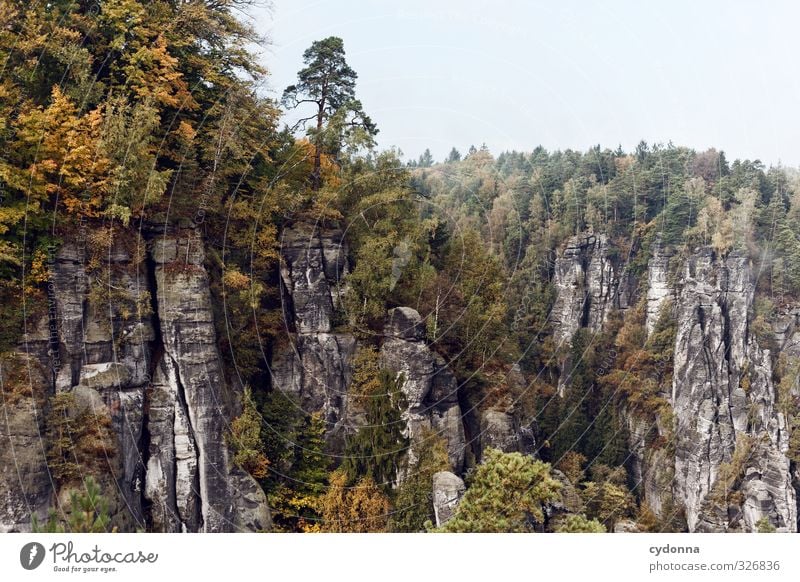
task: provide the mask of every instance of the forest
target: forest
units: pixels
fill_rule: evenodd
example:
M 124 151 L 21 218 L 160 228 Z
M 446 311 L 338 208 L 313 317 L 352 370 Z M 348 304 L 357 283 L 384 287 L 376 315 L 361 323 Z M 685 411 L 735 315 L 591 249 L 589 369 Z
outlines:
M 295 82 L 275 98 L 262 90 L 269 71 L 251 48 L 262 40 L 238 14 L 248 0 L 103 0 L 54 0 L 45 4 L 0 0 L 0 142 L 0 383 L 3 413 L 38 427 L 35 435 L 7 422 L 1 437 L 0 491 L 9 500 L 2 531 L 108 531 L 443 532 L 798 531 L 795 491 L 800 484 L 800 359 L 790 347 L 800 293 L 800 175 L 796 170 L 665 143 L 553 151 L 532 143 L 530 151 L 491 152 L 486 146 L 455 146 L 443 160 L 375 147 L 380 125 L 358 100 L 357 73 L 347 62 L 346 39 L 325 37 L 308 46 Z M 697 461 L 711 476 L 697 494 L 689 492 L 693 420 L 715 402 L 709 459 Z M 216 503 L 240 488 L 263 500 L 268 514 L 253 528 L 230 516 L 215 522 Z M 12 467 L 21 446 L 42 449 L 26 481 Z M 194 382 L 201 357 L 220 365 L 208 373 L 209 397 Z M 749 500 L 783 487 L 784 497 L 750 510 Z M 691 366 L 704 354 L 723 367 L 705 373 Z M 205 474 L 219 464 L 229 467 L 222 485 Z M 166 416 L 161 394 L 172 394 Z

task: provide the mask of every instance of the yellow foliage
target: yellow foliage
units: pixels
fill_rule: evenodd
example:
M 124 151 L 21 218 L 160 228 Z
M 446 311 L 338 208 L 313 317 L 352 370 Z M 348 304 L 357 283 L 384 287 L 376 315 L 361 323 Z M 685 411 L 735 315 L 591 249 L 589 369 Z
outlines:
M 347 487 L 347 476 L 343 471 L 337 470 L 330 475 L 330 487 L 320 503 L 322 522 L 319 529 L 324 532 L 334 532 L 338 533 L 349 532 L 355 533 L 382 532 L 386 531 L 391 507 L 389 500 L 386 496 L 369 477 L 365 477 L 351 487 Z

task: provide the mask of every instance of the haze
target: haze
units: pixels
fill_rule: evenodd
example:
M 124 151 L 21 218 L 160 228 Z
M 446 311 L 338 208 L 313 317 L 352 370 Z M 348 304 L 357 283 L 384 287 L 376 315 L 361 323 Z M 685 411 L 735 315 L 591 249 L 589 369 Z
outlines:
M 594 144 L 631 150 L 641 139 L 705 149 L 712 146 L 727 152 L 729 158 L 758 158 L 768 164 L 798 165 L 797 130 L 800 126 L 800 82 L 795 70 L 800 41 L 795 29 L 800 17 L 799 5 L 789 2 L 766 3 L 674 1 L 657 5 L 633 1 L 598 2 L 442 1 L 406 0 L 402 2 L 274 0 L 272 9 L 255 11 L 256 27 L 272 39 L 263 59 L 271 71 L 270 89 L 277 97 L 295 78 L 303 52 L 313 40 L 335 35 L 344 38 L 348 61 L 359 74 L 358 95 L 380 129 L 379 146 L 398 146 L 408 158 L 417 157 L 427 146 L 440 161 L 454 145 L 464 153 L 470 145 L 485 142 L 494 153 L 509 149 L 529 151 L 540 144 L 549 149 L 586 149 Z

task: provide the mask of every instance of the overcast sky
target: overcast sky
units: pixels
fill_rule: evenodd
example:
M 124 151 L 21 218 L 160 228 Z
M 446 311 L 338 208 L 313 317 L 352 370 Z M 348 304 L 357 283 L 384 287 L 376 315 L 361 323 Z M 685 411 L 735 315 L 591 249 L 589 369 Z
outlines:
M 725 150 L 730 158 L 758 158 L 769 164 L 800 165 L 800 76 L 797 63 L 800 56 L 800 2 L 691 1 L 645 2 L 639 0 L 593 1 L 350 0 L 273 0 L 272 11 L 260 10 L 254 13 L 256 28 L 272 40 L 262 59 L 271 72 L 270 86 L 277 96 L 302 66 L 301 54 L 314 40 L 333 35 L 343 37 L 348 61 L 359 75 L 357 94 L 380 129 L 379 146 L 397 146 L 409 157 L 416 157 L 427 147 L 441 160 L 454 145 L 463 152 L 472 144 L 486 143 L 494 154 L 506 149 L 529 150 L 540 144 L 549 149 L 586 149 L 594 144 L 631 149 L 641 140 Z

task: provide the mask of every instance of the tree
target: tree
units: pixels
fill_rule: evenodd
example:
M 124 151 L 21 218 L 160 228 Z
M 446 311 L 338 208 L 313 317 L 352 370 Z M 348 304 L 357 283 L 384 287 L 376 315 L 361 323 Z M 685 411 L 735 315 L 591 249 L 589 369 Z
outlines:
M 400 461 L 408 445 L 408 440 L 403 434 L 405 424 L 401 417 L 401 412 L 405 407 L 405 399 L 401 388 L 405 378 L 379 366 L 377 352 L 372 348 L 364 348 L 358 354 L 354 362 L 353 382 L 350 389 L 355 405 L 364 411 L 366 424 L 354 435 L 347 440 L 345 452 L 345 459 L 341 467 L 351 483 L 360 478 L 368 477 L 386 491 L 390 489 L 395 480 Z
M 459 152 L 454 146 L 449 153 L 447 159 L 446 158 L 446 163 L 452 163 L 460 161 L 462 156 L 460 152 Z
M 298 401 L 279 390 L 273 390 L 267 397 L 262 407 L 263 426 L 261 431 L 265 454 L 275 469 L 261 482 L 268 496 L 275 531 L 318 531 L 320 519 L 320 499 L 325 492 L 328 481 L 330 458 L 325 452 L 325 421 L 320 413 L 304 415 Z
M 494 449 L 488 449 L 454 515 L 439 531 L 450 532 L 477 532 L 481 533 L 502 532 L 521 532 L 532 531 L 535 524 L 544 522 L 543 504 L 557 500 L 560 484 L 550 475 L 550 465 L 518 453 L 504 453 Z
M 234 453 L 233 460 L 234 464 L 251 474 L 255 479 L 264 479 L 267 475 L 269 462 L 264 452 L 264 447 L 261 434 L 263 420 L 253 399 L 250 387 L 246 386 L 244 390 L 242 401 L 243 409 L 241 415 L 232 421 L 228 441 Z
M 361 533 L 386 531 L 391 506 L 388 498 L 376 484 L 368 477 L 361 479 L 352 487 L 347 486 L 348 478 L 344 471 L 338 470 L 332 473 L 330 477 L 330 485 L 326 494 L 322 497 L 320 505 L 322 517 L 320 531 L 334 533 Z
M 108 509 L 108 502 L 101 493 L 99 486 L 92 476 L 88 476 L 84 482 L 84 492 L 72 491 L 70 495 L 70 507 L 65 521 L 60 521 L 58 514 L 54 509 L 49 512 L 48 521 L 41 527 L 34 515 L 32 522 L 32 531 L 40 533 L 101 533 L 116 532 L 116 528 L 110 528 L 111 520 Z
M 418 167 L 426 168 L 431 167 L 434 163 L 434 159 L 431 153 L 429 148 L 426 148 L 423 154 L 420 155 L 418 162 Z
M 312 104 L 315 108 L 313 115 L 299 119 L 293 129 L 304 126 L 310 121 L 315 121 L 310 133 L 314 146 L 314 164 L 312 174 L 312 190 L 319 190 L 321 186 L 321 161 L 325 143 L 332 144 L 331 153 L 335 154 L 342 145 L 342 140 L 351 137 L 356 137 L 366 144 L 371 145 L 378 130 L 369 117 L 364 113 L 362 105 L 355 97 L 356 72 L 346 63 L 343 41 L 336 36 L 313 42 L 303 55 L 304 68 L 298 72 L 298 83 L 286 87 L 281 101 L 285 106 L 293 109 L 303 104 Z
M 585 483 L 581 493 L 585 504 L 587 517 L 599 520 L 608 530 L 613 530 L 615 523 L 623 518 L 632 517 L 635 506 L 635 500 L 625 484 L 626 473 L 623 467 L 617 467 L 613 469 L 603 465 L 594 465 L 592 473 L 593 480 Z
M 415 449 L 418 458 L 416 463 L 408 469 L 408 473 L 405 479 L 397 490 L 394 501 L 395 508 L 390 521 L 390 530 L 396 532 L 421 532 L 426 530 L 426 523 L 434 519 L 432 500 L 432 485 L 433 475 L 437 472 L 451 469 L 446 448 L 446 441 L 432 430 L 423 430 Z
M 606 527 L 595 519 L 588 520 L 584 515 L 574 514 L 569 514 L 559 521 L 553 530 L 558 533 L 606 533 Z

